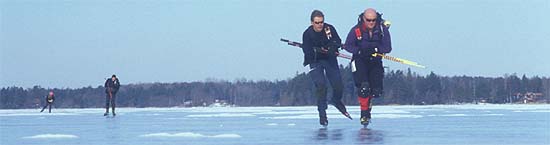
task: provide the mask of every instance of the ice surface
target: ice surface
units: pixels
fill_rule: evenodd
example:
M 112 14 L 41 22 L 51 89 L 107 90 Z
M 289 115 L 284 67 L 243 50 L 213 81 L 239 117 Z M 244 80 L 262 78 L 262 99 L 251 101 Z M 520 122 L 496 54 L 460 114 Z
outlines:
M 185 117 L 253 117 L 256 115 L 244 113 L 221 113 L 219 114 L 202 114 L 188 115 Z
M 254 145 L 261 144 L 419 144 L 434 145 L 457 144 L 511 144 L 515 145 L 532 144 L 550 144 L 550 105 L 493 104 L 481 105 L 466 104 L 462 105 L 393 106 L 374 106 L 372 112 L 372 122 L 367 129 L 363 129 L 358 120 L 360 112 L 359 106 L 346 106 L 354 121 L 346 118 L 332 106 L 328 108 L 327 113 L 329 121 L 328 127 L 324 128 L 319 125 L 317 106 L 287 107 L 206 107 L 184 108 L 118 108 L 116 118 L 105 118 L 103 114 L 104 108 L 78 109 L 52 109 L 52 113 L 40 113 L 40 109 L 10 109 L 0 110 L 0 144 L 29 144 L 34 145 L 67 144 L 91 145 L 104 144 L 127 144 L 138 145 L 161 144 L 213 145 L 234 144 Z
M 187 132 L 183 132 L 181 133 L 155 133 L 140 135 L 140 137 L 174 137 L 193 138 L 205 138 L 203 137 L 210 138 L 240 138 L 241 136 L 237 134 L 227 134 L 209 135 L 204 135 L 199 133 Z

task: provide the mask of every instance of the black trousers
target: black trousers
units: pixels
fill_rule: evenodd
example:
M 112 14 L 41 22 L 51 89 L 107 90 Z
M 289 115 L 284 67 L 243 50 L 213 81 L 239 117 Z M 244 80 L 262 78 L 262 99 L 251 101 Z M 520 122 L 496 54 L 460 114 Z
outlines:
M 106 112 L 110 112 L 109 111 L 110 104 L 112 106 L 112 110 L 113 114 L 115 112 L 116 102 L 116 93 L 111 93 L 107 92 L 106 95 Z
M 329 82 L 332 88 L 333 92 L 331 102 L 341 113 L 347 112 L 345 106 L 341 100 L 343 93 L 343 84 L 340 72 L 336 58 L 332 59 L 326 60 L 319 60 L 316 62 L 310 64 L 310 70 L 309 74 L 315 85 L 315 95 L 317 98 L 317 110 L 318 108 L 320 118 L 326 119 L 327 99 L 327 84 L 326 79 Z
M 383 92 L 383 86 L 384 70 L 381 58 L 367 57 L 354 57 L 354 59 L 352 62 L 352 69 L 354 80 L 355 85 L 358 89 L 358 98 L 361 109 L 361 117 L 371 118 L 372 103 L 372 99 L 376 97 L 380 97 Z
M 49 105 L 49 113 L 51 113 L 51 111 L 52 103 L 47 103 L 42 109 L 40 112 L 43 112 L 45 108 L 47 108 Z

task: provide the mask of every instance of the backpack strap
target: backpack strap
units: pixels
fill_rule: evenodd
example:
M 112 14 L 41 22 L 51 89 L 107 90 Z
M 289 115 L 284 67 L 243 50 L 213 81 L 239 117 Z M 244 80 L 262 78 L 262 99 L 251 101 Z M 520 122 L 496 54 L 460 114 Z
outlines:
M 360 29 L 362 28 L 359 27 L 355 28 L 354 32 L 355 30 L 355 35 L 357 39 L 357 40 L 361 40 L 362 38 L 362 33 Z
M 326 35 L 328 40 L 330 40 L 332 37 L 331 31 L 329 26 L 328 26 L 326 27 L 325 28 L 325 33 Z

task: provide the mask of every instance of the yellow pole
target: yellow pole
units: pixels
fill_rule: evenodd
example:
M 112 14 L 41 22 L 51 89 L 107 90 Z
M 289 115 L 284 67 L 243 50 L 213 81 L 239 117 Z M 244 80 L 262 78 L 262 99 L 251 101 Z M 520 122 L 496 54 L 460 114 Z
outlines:
M 378 53 L 373 53 L 372 55 L 373 57 L 377 57 L 378 56 L 383 58 L 389 60 L 400 63 L 413 66 L 421 68 L 426 68 L 426 67 L 415 62 L 404 59 L 399 58 L 386 55 Z

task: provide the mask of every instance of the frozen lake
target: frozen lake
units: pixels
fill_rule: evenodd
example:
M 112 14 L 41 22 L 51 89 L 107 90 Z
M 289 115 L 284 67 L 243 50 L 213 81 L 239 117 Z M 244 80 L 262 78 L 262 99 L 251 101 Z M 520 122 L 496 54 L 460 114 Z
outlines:
M 326 129 L 319 126 L 316 108 L 312 106 L 302 107 L 256 107 L 200 108 L 119 108 L 116 118 L 106 118 L 102 116 L 104 109 L 52 109 L 53 114 L 39 113 L 40 109 L 0 110 L 0 144 L 7 145 L 32 144 L 36 145 L 65 144 L 87 144 L 92 145 L 105 144 L 109 145 L 124 144 L 138 145 L 145 144 L 198 144 L 202 145 L 237 144 L 255 145 L 288 144 L 423 144 L 431 145 L 450 144 L 550 144 L 550 105 L 435 105 L 431 106 L 374 106 L 372 123 L 368 129 L 363 129 L 358 120 L 359 110 L 358 106 L 352 106 L 348 109 L 355 119 L 350 120 L 339 114 L 333 106 L 328 108 L 329 125 Z

